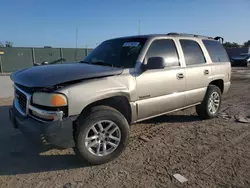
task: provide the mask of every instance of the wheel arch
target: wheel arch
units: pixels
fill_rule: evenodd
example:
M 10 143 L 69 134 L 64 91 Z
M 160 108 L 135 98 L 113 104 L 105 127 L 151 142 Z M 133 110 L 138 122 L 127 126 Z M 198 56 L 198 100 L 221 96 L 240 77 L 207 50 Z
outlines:
M 212 81 L 208 84 L 210 85 L 214 85 L 218 87 L 220 90 L 222 94 L 224 90 L 224 81 L 221 79 L 217 79 Z
M 122 95 L 117 95 L 119 96 L 112 96 L 108 97 L 93 101 L 83 108 L 80 114 L 89 114 L 87 113 L 91 110 L 90 109 L 96 106 L 108 106 L 113 108 L 120 112 L 126 119 L 129 124 L 131 123 L 132 116 L 132 112 L 131 107 L 129 101 L 129 100 L 126 96 Z

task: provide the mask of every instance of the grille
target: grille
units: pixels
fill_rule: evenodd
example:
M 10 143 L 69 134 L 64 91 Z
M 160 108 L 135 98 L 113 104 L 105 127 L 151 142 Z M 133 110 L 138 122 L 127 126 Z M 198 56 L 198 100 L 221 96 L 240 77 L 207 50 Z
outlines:
M 17 99 L 21 109 L 24 111 L 22 112 L 26 112 L 27 99 L 26 95 L 17 89 L 15 91 L 16 95 L 16 99 Z

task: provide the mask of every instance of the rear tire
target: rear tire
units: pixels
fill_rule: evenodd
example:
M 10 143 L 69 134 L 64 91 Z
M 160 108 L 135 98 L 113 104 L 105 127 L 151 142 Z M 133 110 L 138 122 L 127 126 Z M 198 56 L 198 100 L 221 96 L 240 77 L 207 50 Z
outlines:
M 106 163 L 118 157 L 122 153 L 126 146 L 128 142 L 129 136 L 129 126 L 127 121 L 121 113 L 115 109 L 107 106 L 98 106 L 91 109 L 88 115 L 83 114 L 79 116 L 76 123 L 77 125 L 75 137 L 75 146 L 74 150 L 76 154 L 82 162 L 90 164 L 95 165 Z M 110 132 L 115 131 L 112 133 Z
M 210 119 L 216 117 L 217 117 L 218 113 L 220 109 L 222 100 L 221 96 L 221 92 L 219 88 L 217 86 L 213 85 L 209 85 L 207 89 L 207 91 L 205 96 L 201 104 L 197 105 L 196 107 L 196 111 L 199 116 L 203 119 Z

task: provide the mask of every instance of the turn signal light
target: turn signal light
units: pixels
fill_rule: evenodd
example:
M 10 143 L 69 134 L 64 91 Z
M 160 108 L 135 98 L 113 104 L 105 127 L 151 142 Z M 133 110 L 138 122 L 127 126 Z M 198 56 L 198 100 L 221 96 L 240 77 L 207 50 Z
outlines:
M 65 97 L 63 95 L 57 94 L 53 94 L 51 97 L 51 106 L 66 106 L 67 105 L 67 101 Z

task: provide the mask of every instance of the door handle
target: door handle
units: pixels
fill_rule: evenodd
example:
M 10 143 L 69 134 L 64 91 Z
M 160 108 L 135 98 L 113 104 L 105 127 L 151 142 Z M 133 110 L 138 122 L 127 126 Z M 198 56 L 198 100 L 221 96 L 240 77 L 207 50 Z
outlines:
M 184 78 L 184 74 L 182 73 L 178 73 L 177 75 L 177 79 L 183 79 Z
M 208 75 L 209 74 L 209 70 L 204 70 L 204 75 Z

